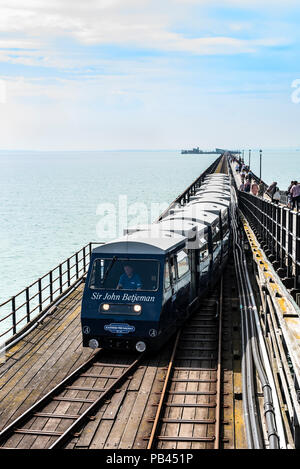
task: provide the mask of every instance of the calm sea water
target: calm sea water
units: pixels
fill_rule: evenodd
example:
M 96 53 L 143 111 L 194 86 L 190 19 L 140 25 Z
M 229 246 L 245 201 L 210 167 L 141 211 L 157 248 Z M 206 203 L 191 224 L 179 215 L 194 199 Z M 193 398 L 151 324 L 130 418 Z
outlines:
M 121 216 L 126 226 L 133 223 L 140 212 L 144 215 L 142 222 L 153 221 L 152 204 L 168 204 L 214 161 L 217 155 L 193 156 L 182 156 L 178 151 L 137 152 L 122 151 L 115 152 L 0 152 L 0 302 L 15 294 L 64 260 L 91 241 L 107 241 L 110 237 L 101 232 L 103 216 L 115 209 L 116 221 L 119 216 L 119 204 L 121 211 Z M 128 225 L 124 219 L 124 208 L 128 207 Z M 116 226 L 116 238 L 122 226 Z M 145 220 L 145 208 L 148 213 L 148 220 Z
M 128 225 L 135 221 L 145 221 L 145 206 L 149 223 L 154 219 L 153 204 L 161 204 L 159 212 L 178 195 L 202 172 L 214 161 L 217 155 L 181 155 L 179 151 L 57 152 L 2 152 L 0 159 L 0 302 L 15 294 L 89 242 L 94 241 L 105 241 L 110 238 L 99 232 L 103 218 L 104 210 L 116 210 L 115 215 L 119 216 L 119 207 L 123 207 L 126 202 L 129 210 Z M 300 152 L 293 150 L 264 150 L 262 178 L 267 182 L 277 181 L 281 189 L 287 187 L 291 179 L 296 178 L 300 179 L 299 162 Z M 259 174 L 259 151 L 252 151 L 251 164 L 254 173 Z M 136 220 L 138 213 L 144 213 L 144 218 Z M 248 161 L 248 150 L 245 150 L 245 160 Z M 117 236 L 121 227 L 117 226 Z

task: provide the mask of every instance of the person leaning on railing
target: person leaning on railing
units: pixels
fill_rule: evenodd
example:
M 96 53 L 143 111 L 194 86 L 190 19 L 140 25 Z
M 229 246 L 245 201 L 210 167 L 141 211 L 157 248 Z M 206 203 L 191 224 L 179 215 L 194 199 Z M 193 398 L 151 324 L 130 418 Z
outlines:
M 292 209 L 296 208 L 296 211 L 298 211 L 300 207 L 300 183 L 299 183 L 296 181 L 294 181 L 294 184 L 290 190 L 291 194 L 291 199 Z
M 288 188 L 286 193 L 287 197 L 287 204 L 288 208 L 291 208 L 292 206 L 292 197 L 291 190 L 295 182 L 296 181 L 291 181 L 291 182 Z

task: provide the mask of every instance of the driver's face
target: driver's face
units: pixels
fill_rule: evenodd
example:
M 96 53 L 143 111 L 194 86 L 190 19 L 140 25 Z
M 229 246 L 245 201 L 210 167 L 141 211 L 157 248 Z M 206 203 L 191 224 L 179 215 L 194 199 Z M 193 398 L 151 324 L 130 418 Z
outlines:
M 131 276 L 133 272 L 133 268 L 130 266 L 124 266 L 124 270 L 127 276 Z

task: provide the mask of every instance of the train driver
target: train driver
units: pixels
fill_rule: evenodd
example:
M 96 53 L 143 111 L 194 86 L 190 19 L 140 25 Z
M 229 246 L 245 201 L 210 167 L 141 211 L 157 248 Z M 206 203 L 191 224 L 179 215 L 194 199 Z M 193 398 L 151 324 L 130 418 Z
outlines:
M 134 273 L 133 267 L 129 264 L 125 264 L 124 267 L 124 272 L 120 277 L 117 287 L 117 289 L 134 290 L 141 290 L 142 285 L 141 280 L 138 274 Z

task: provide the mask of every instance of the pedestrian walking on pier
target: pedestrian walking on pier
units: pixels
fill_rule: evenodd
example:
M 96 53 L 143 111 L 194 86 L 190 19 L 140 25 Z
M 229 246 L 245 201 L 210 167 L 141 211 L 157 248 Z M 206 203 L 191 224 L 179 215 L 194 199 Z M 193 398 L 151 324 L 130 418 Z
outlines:
M 264 193 L 264 185 L 262 181 L 260 179 L 258 186 L 258 195 L 259 197 L 263 197 Z
M 292 209 L 294 209 L 295 209 L 295 207 L 297 212 L 300 208 L 300 183 L 299 183 L 296 181 L 294 181 L 294 185 L 292 187 L 290 191 L 291 193 L 292 205 Z
M 295 181 L 291 181 L 291 182 L 286 192 L 287 198 L 287 204 L 288 208 L 292 208 L 292 197 L 291 190 L 295 183 Z
M 277 182 L 273 182 L 267 189 L 266 193 L 267 193 L 273 202 L 273 197 L 275 193 L 278 189 L 277 186 Z
M 244 191 L 248 193 L 250 192 L 251 186 L 249 179 L 248 181 L 247 179 L 244 185 Z
M 276 190 L 272 198 L 272 202 L 276 203 L 277 204 L 279 203 L 281 195 L 280 196 L 280 192 L 278 188 L 276 188 Z
M 252 194 L 256 196 L 257 194 L 258 196 L 259 188 L 259 187 L 256 181 L 255 180 L 251 187 Z

